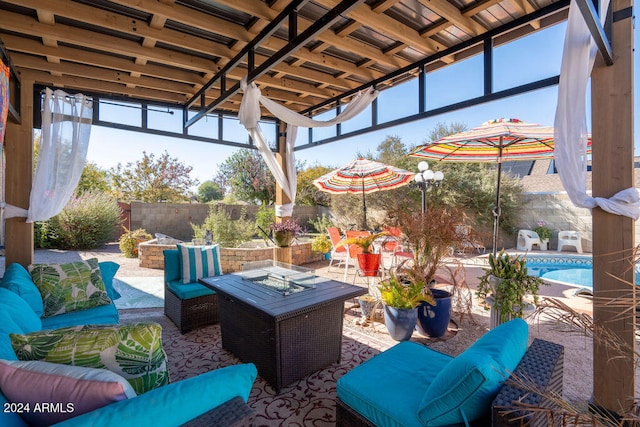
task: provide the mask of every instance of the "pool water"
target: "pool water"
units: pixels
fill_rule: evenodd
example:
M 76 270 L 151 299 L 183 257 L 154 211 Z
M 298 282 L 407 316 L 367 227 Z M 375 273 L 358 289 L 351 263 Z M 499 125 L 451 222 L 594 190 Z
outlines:
M 591 289 L 593 288 L 592 265 L 592 258 L 583 256 L 550 256 L 528 255 L 526 258 L 527 261 L 526 266 L 530 275 L 541 277 L 546 280 Z M 636 272 L 636 283 L 640 283 L 640 273 Z
M 566 256 L 550 256 L 528 255 L 526 258 L 527 262 L 526 266 L 530 275 L 537 276 L 547 280 L 580 287 L 592 288 L 592 257 Z

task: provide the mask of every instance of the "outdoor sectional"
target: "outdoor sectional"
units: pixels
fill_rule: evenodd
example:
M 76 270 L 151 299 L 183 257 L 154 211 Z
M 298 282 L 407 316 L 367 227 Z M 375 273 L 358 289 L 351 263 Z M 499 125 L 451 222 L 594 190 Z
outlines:
M 562 396 L 563 349 L 561 345 L 538 339 L 528 348 L 528 325 L 521 319 L 515 319 L 491 330 L 461 354 L 454 358 L 413 342 L 403 342 L 383 352 L 344 375 L 337 381 L 337 426 L 376 426 L 395 427 L 465 425 L 465 422 L 480 426 L 492 425 L 496 426 L 521 425 L 521 421 L 511 423 L 510 420 L 519 415 L 525 415 L 529 426 L 547 426 L 546 414 L 541 411 L 530 414 L 505 414 L 503 408 L 513 408 L 513 402 L 519 400 L 534 407 L 549 407 L 548 393 Z M 535 383 L 535 389 L 543 391 L 545 396 L 525 390 L 520 381 L 503 381 L 509 375 Z
M 0 425 L 4 427 L 26 427 L 30 425 L 82 426 L 151 425 L 155 427 L 194 426 L 198 425 L 237 426 L 252 425 L 254 413 L 245 403 L 258 372 L 253 364 L 241 364 L 223 368 L 170 384 L 166 356 L 162 347 L 161 326 L 156 323 L 119 324 L 118 312 L 113 302 L 118 296 L 111 283 L 119 265 L 112 262 L 97 263 L 96 259 L 91 271 L 91 281 L 96 274 L 102 279 L 107 298 L 100 294 L 93 298 L 94 288 L 85 289 L 92 299 L 103 299 L 100 306 L 52 315 L 46 311 L 59 306 L 58 300 L 51 304 L 44 301 L 29 272 L 19 264 L 10 264 L 0 284 L 0 406 Z M 45 269 L 45 276 L 51 278 L 50 271 Z

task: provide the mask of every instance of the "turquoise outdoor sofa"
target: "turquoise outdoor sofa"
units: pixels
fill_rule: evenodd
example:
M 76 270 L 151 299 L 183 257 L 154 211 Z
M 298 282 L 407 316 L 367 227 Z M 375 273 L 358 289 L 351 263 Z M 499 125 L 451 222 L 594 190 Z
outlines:
M 119 267 L 115 262 L 105 262 L 97 264 L 110 302 L 100 306 L 51 316 L 42 316 L 45 304 L 28 271 L 19 264 L 10 264 L 0 284 L 0 406 L 0 427 L 24 427 L 44 425 L 69 426 L 130 426 L 176 427 L 182 425 L 253 426 L 254 414 L 246 402 L 258 372 L 253 364 L 241 364 L 219 369 L 191 378 L 170 384 L 166 356 L 162 347 L 161 326 L 156 323 L 117 324 L 120 318 L 113 302 L 118 296 L 112 285 L 113 278 Z M 134 351 L 128 360 L 122 346 L 130 346 Z M 138 358 L 145 369 L 132 365 Z M 103 364 L 106 368 L 86 367 L 96 363 Z M 72 363 L 62 362 L 72 352 Z M 87 357 L 95 353 L 100 354 L 98 359 Z M 113 369 L 113 360 L 122 362 Z
M 543 396 L 523 390 L 517 384 L 504 380 L 511 375 L 535 381 L 539 390 L 562 394 L 563 346 L 537 339 L 528 347 L 528 325 L 521 319 L 515 319 L 491 330 L 461 354 L 454 358 L 413 342 L 402 342 L 358 366 L 337 381 L 337 426 L 410 427 L 414 426 L 511 425 L 514 414 L 507 415 L 502 409 L 512 407 L 512 403 L 519 399 L 534 406 L 549 407 L 550 403 Z M 545 414 L 539 413 L 523 414 L 531 426 L 547 426 Z M 512 425 L 521 425 L 519 421 Z

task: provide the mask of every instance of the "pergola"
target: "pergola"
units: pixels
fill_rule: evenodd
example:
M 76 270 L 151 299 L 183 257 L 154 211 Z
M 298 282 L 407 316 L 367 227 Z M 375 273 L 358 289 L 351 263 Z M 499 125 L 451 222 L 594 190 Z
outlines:
M 4 144 L 6 159 L 6 202 L 27 209 L 32 179 L 32 129 L 37 125 L 41 87 L 49 86 L 94 96 L 94 124 L 118 127 L 236 146 L 252 146 L 224 139 L 224 118 L 237 115 L 241 97 L 239 81 L 244 77 L 257 84 L 265 95 L 296 111 L 312 116 L 340 109 L 360 90 L 373 86 L 380 91 L 410 79 L 418 78 L 418 113 L 385 124 L 378 121 L 376 101 L 371 108 L 371 127 L 345 134 L 337 124 L 335 137 L 317 141 L 310 130 L 309 142 L 295 149 L 303 149 L 391 126 L 557 84 L 557 76 L 494 92 L 492 54 L 494 48 L 567 19 L 569 0 L 99 0 L 0 0 L 0 35 L 3 60 L 11 65 L 11 111 Z M 593 196 L 607 197 L 633 185 L 633 29 L 631 0 L 613 0 L 606 32 L 596 24 L 597 14 L 590 0 L 577 1 L 601 50 L 592 77 L 593 176 Z M 594 280 L 596 296 L 628 295 L 630 290 L 610 275 L 633 281 L 633 271 L 626 261 L 634 247 L 633 219 L 609 214 L 596 207 L 593 211 Z M 474 55 L 483 55 L 484 95 L 433 110 L 426 110 L 426 74 Z M 635 367 L 633 357 L 614 359 L 605 344 L 594 343 L 594 398 L 600 405 L 615 410 L 632 401 L 635 391 Z M 27 265 L 33 261 L 33 226 L 15 217 L 6 221 L 6 262 Z M 134 127 L 111 123 L 100 119 L 100 103 L 113 99 L 140 105 L 141 125 Z M 633 349 L 635 326 L 634 316 L 617 317 L 618 311 L 595 301 L 594 320 L 615 330 Z M 157 106 L 182 110 L 184 130 L 181 134 L 149 129 L 146 113 Z M 190 126 L 205 117 L 218 119 L 218 134 L 204 137 L 189 134 Z M 263 120 L 274 120 L 278 131 L 274 138 L 280 162 L 284 162 L 284 126 L 264 111 Z M 286 195 L 279 189 L 277 198 L 286 204 Z

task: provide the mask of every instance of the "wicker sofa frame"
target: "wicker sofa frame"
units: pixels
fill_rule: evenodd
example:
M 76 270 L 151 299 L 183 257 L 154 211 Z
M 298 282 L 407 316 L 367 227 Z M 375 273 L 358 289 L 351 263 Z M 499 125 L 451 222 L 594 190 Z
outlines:
M 217 295 L 215 294 L 202 296 L 189 299 L 181 299 L 165 285 L 164 314 L 169 317 L 178 328 L 182 334 L 198 328 L 219 322 Z
M 539 339 L 535 339 L 521 360 L 511 377 L 503 385 L 491 405 L 491 409 L 486 418 L 469 424 L 480 426 L 520 426 L 545 427 L 550 425 L 545 411 L 537 411 L 528 413 L 524 410 L 516 412 L 512 411 L 514 407 L 513 402 L 519 401 L 537 408 L 552 408 L 552 404 L 543 396 L 549 393 L 562 396 L 564 346 Z M 338 427 L 376 427 L 371 422 L 336 397 L 336 415 Z M 536 389 L 541 390 L 543 395 L 534 393 L 522 385 L 535 383 Z
M 255 414 L 251 408 L 238 396 L 228 401 L 192 420 L 182 425 L 182 427 L 209 427 L 213 426 L 226 427 L 248 427 L 253 426 Z

